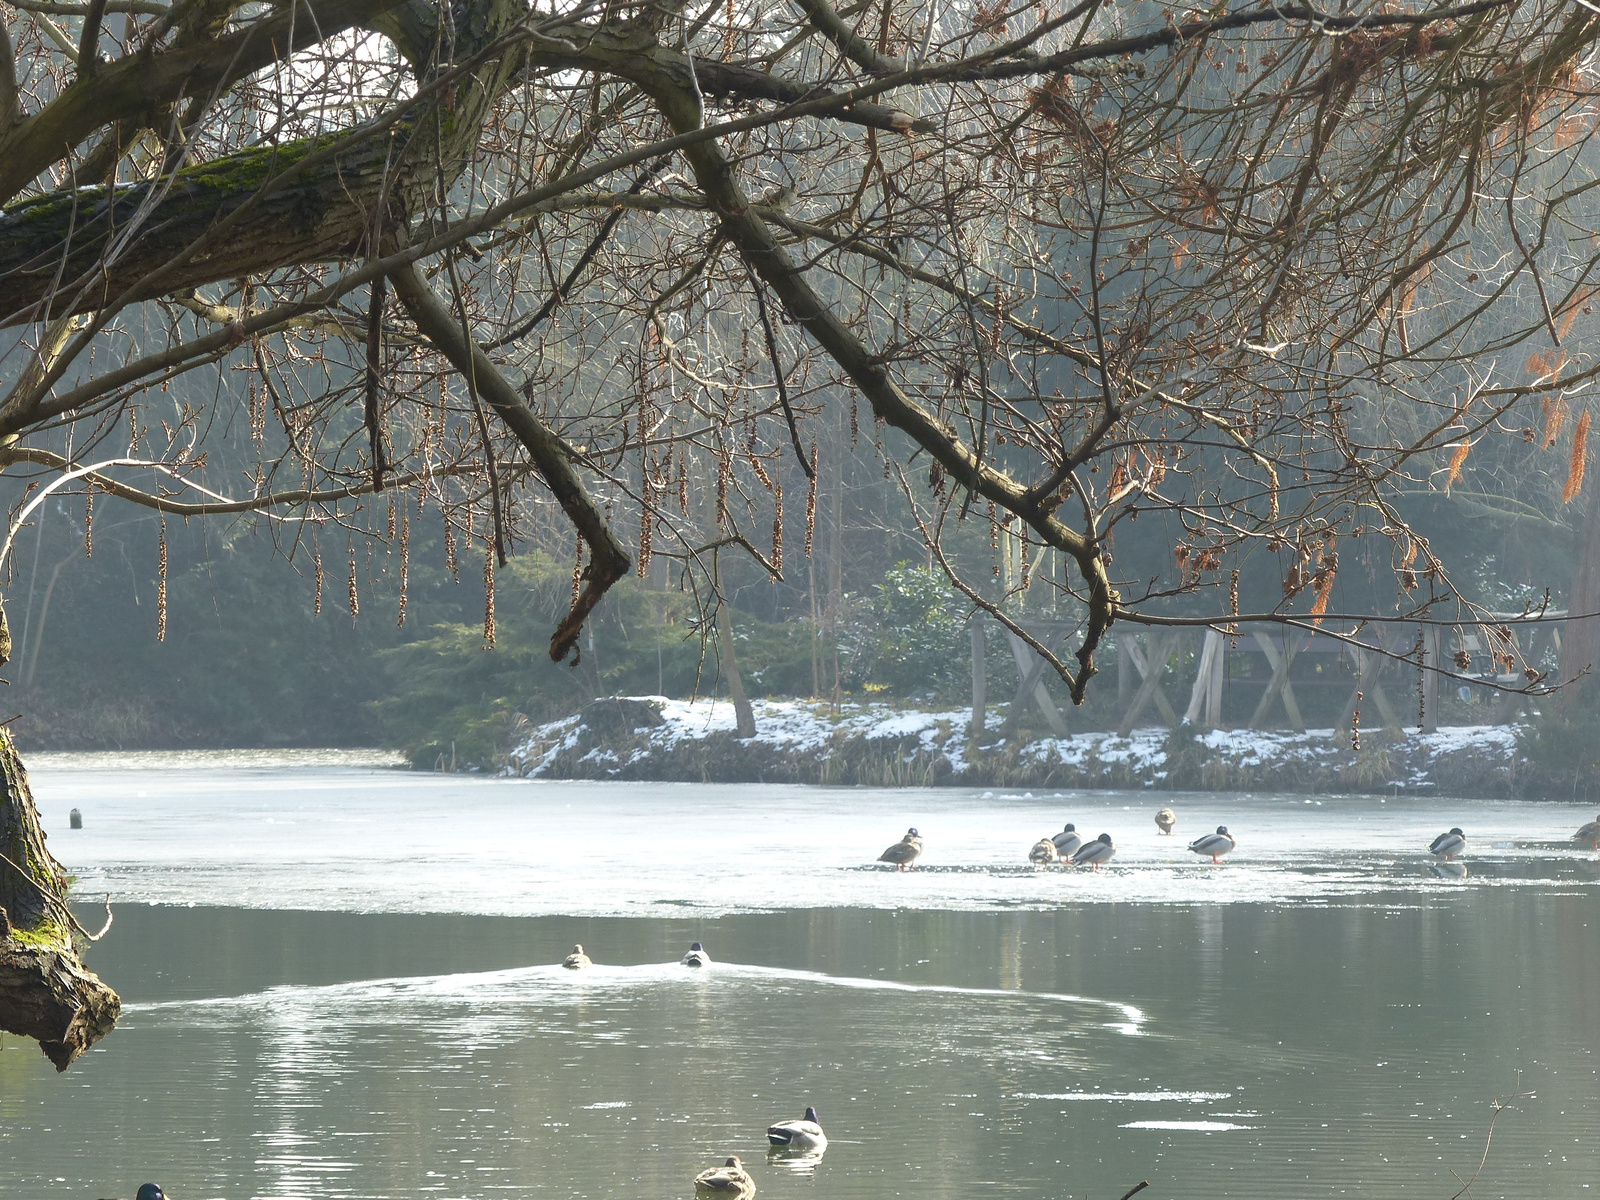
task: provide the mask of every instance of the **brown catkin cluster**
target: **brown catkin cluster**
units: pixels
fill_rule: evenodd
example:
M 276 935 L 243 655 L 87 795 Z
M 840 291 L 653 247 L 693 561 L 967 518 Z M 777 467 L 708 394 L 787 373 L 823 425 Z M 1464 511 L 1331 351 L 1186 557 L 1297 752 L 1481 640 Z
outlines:
M 158 642 L 164 642 L 167 630 L 167 596 L 168 552 L 165 516 L 160 520 L 158 559 L 158 594 L 157 598 L 158 618 Z
M 349 551 L 348 604 L 353 619 L 359 614 L 359 602 L 356 557 L 352 541 Z
M 991 549 L 992 569 L 992 577 L 999 578 L 1001 573 L 999 557 L 999 523 L 997 519 L 995 503 L 991 500 L 987 502 L 987 517 L 989 524 L 989 541 Z
M 87 485 L 86 494 L 85 521 L 85 557 L 93 557 L 93 517 L 95 488 L 92 478 Z
M 459 574 L 455 539 L 453 525 L 447 512 L 445 518 L 444 538 L 446 566 L 452 576 L 454 582 L 459 583 Z
M 1235 568 L 1231 572 L 1229 594 L 1230 616 L 1237 618 L 1239 611 L 1239 570 Z M 1238 645 L 1238 626 L 1236 620 L 1228 623 L 1225 630 L 1230 637 L 1230 646 L 1236 649 Z
M 654 491 L 648 469 L 643 473 L 641 495 L 639 548 L 636 571 L 639 578 L 644 579 L 648 574 L 652 553 L 653 525 L 653 514 L 652 507 Z
M 325 577 L 322 556 L 319 549 L 314 554 L 315 589 L 314 594 L 314 616 L 320 616 L 322 611 L 323 590 Z
M 1356 703 L 1352 710 L 1350 737 L 1351 750 L 1358 753 L 1361 748 L 1361 733 L 1360 729 L 1361 717 L 1360 704 L 1364 697 L 1362 691 L 1357 691 L 1355 695 Z
M 392 544 L 396 538 L 397 528 L 397 518 L 395 492 L 391 491 L 389 496 L 387 516 L 387 541 Z
M 769 582 L 775 582 L 783 567 L 783 495 L 781 479 L 774 479 L 772 483 L 775 499 L 775 514 L 772 531 L 772 566 L 774 574 L 769 578 Z
M 852 449 L 857 445 L 859 438 L 858 397 L 852 392 L 849 423 Z
M 409 568 L 409 537 L 410 517 L 408 513 L 402 519 L 399 532 L 400 542 L 400 580 L 397 622 L 397 627 L 403 627 L 406 622 L 408 594 Z
M 252 378 L 249 388 L 249 421 L 251 438 L 259 449 L 264 439 L 266 406 L 264 393 L 257 381 Z
M 805 557 L 810 559 L 813 549 L 816 511 L 817 507 L 818 451 L 817 441 L 813 439 L 810 450 L 810 473 L 806 509 L 806 521 L 804 547 Z
M 689 485 L 687 459 L 688 455 L 686 449 L 679 452 L 678 461 L 677 486 L 678 503 L 681 515 L 687 517 L 689 508 Z
M 495 648 L 496 636 L 494 555 L 492 545 L 486 546 L 483 573 L 485 592 L 485 602 L 483 636 L 483 649 L 487 651 Z

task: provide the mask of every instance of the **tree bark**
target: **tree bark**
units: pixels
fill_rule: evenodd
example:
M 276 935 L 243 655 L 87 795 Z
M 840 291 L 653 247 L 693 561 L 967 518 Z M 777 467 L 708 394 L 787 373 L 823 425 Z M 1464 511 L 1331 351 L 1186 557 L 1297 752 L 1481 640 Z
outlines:
M 719 601 L 717 605 L 717 622 L 720 662 L 729 685 L 730 697 L 735 709 L 737 736 L 742 739 L 754 738 L 756 730 L 753 710 L 744 690 L 737 664 L 734 646 L 734 638 L 728 604 Z
M 0 980 L 0 1029 L 34 1038 L 58 1070 L 63 1070 L 112 1029 L 121 1011 L 117 994 L 84 966 L 73 941 L 65 872 L 48 851 L 23 765 L 8 734 L 0 729 L 0 855 Z

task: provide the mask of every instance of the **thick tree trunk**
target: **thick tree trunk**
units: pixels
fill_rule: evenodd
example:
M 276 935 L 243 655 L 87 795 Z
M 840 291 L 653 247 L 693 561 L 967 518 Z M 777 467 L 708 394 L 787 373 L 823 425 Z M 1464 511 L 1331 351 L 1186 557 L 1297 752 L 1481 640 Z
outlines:
M 729 685 L 730 697 L 735 708 L 737 736 L 742 739 L 754 738 L 756 731 L 753 709 L 745 693 L 737 664 L 729 606 L 724 602 L 718 602 L 716 618 L 718 633 L 720 663 Z
M 58 862 L 49 854 L 24 769 L 9 735 L 0 729 L 0 965 L 0 1029 L 34 1038 L 59 1071 L 64 1069 L 113 1028 L 120 1013 L 120 1000 L 116 993 L 85 968 L 74 945 L 71 919 L 67 907 L 67 876 Z

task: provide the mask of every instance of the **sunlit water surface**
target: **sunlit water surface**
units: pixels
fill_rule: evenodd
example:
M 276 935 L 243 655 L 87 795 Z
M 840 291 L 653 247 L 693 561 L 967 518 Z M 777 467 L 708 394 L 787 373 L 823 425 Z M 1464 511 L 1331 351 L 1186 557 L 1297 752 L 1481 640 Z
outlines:
M 1529 1091 L 1502 1115 L 1474 1197 L 1589 1197 L 1599 1194 L 1600 866 L 1567 837 L 1595 812 L 1569 806 L 1416 799 L 1046 794 L 529 783 L 418 775 L 320 760 L 196 757 L 173 770 L 147 758 L 48 760 L 33 775 L 55 852 L 76 873 L 87 925 L 103 922 L 98 897 L 111 892 L 117 923 L 90 958 L 128 1002 L 118 1030 L 64 1076 L 15 1037 L 0 1048 L 0 1172 L 17 1196 L 119 1196 L 154 1178 L 176 1199 L 526 1195 L 688 1200 L 693 1173 L 733 1152 L 750 1164 L 763 1196 L 958 1198 L 981 1192 L 1113 1200 L 1142 1178 L 1154 1197 L 1450 1197 L 1479 1164 L 1494 1097 Z M 1034 870 L 1021 863 L 1032 840 L 1068 821 L 1118 839 L 1117 862 L 1099 874 Z M 823 1161 L 799 1172 L 764 1155 L 764 1125 L 817 1104 L 833 1141 Z M 1422 848 L 1452 823 L 1473 837 L 1466 877 L 1434 874 Z M 922 869 L 900 875 L 869 864 L 910 823 L 928 839 Z M 1224 867 L 1194 859 L 1184 841 L 1223 822 L 1241 843 Z M 1160 838 L 1149 816 L 1163 799 L 1180 811 L 1179 838 Z M 600 965 L 579 974 L 552 965 L 578 940 Z M 697 937 L 717 962 L 695 973 L 674 960 Z

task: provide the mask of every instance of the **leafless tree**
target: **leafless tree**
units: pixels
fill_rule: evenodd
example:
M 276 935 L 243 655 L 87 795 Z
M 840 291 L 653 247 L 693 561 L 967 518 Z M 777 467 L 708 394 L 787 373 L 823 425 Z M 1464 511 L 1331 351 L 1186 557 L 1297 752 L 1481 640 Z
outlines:
M 818 412 L 856 404 L 931 551 L 970 599 L 1027 637 L 992 584 L 947 553 L 953 525 L 976 521 L 1067 567 L 1046 577 L 1084 617 L 1073 655 L 1055 664 L 1081 701 L 1112 622 L 1315 625 L 1355 641 L 1378 620 L 1481 620 L 1395 504 L 1405 489 L 1450 487 L 1482 439 L 1519 439 L 1535 406 L 1581 413 L 1597 365 L 1575 345 L 1595 282 L 1592 55 L 1600 9 L 1546 0 L 1363 4 L 1332 12 L 1297 3 L 1198 7 L 990 4 L 586 0 L 545 10 L 518 0 L 283 0 L 9 0 L 0 57 L 0 323 L 10 330 L 0 405 L 0 469 L 36 483 L 11 532 L 43 494 L 117 498 L 177 517 L 261 513 L 291 554 L 330 531 L 400 540 L 432 502 L 455 553 L 483 555 L 493 637 L 493 570 L 529 531 L 565 529 L 577 559 L 571 610 L 551 635 L 552 657 L 576 656 L 583 623 L 615 581 L 660 559 L 705 597 L 716 592 L 718 555 L 738 552 L 781 574 L 784 478 L 816 479 Z M 1339 545 L 1380 538 L 1393 564 L 1397 604 L 1382 611 L 1333 612 Z M 1140 518 L 1169 522 L 1174 569 L 1153 580 L 1119 580 L 1113 554 L 1117 529 Z M 207 444 L 235 413 L 247 417 L 261 455 L 248 479 L 208 476 Z M 1280 573 L 1283 603 L 1243 613 L 1227 599 L 1236 568 Z M 1548 439 L 1568 454 L 1567 500 L 1582 486 L 1587 414 Z M 39 840 L 11 870 L 60 899 Z M 19 766 L 3 807 L 37 830 Z M 50 954 L 71 957 L 70 932 L 57 921 Z M 1515 658 L 1502 622 L 1492 653 Z M 53 1010 L 68 1023 L 82 988 Z

